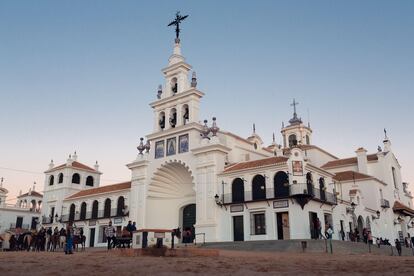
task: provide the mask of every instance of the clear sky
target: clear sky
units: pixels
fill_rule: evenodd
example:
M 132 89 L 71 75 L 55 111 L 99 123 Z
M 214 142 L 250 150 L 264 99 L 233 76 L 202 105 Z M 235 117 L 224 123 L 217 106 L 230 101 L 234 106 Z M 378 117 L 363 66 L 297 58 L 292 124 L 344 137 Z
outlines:
M 14 198 L 20 189 L 27 190 L 35 180 L 38 190 L 43 190 L 44 174 L 52 157 L 57 165 L 66 161 L 68 154 L 76 150 L 81 162 L 92 165 L 97 159 L 104 174 L 102 184 L 131 179 L 125 164 L 135 159 L 139 137 L 151 132 L 153 123 L 152 111 L 148 104 L 156 98 L 156 87 L 164 81 L 160 69 L 165 67 L 172 51 L 174 31 L 166 26 L 178 10 L 190 16 L 182 26 L 182 52 L 197 72 L 199 89 L 206 93 L 201 106 L 201 119 L 217 116 L 219 127 L 246 137 L 250 135 L 252 123 L 256 122 L 257 130 L 267 144 L 271 142 L 272 133 L 276 131 L 279 142 L 281 122 L 290 119 L 292 111 L 289 104 L 295 97 L 299 102 L 298 113 L 307 122 L 309 109 L 314 143 L 340 157 L 353 156 L 356 148 L 363 146 L 373 153 L 382 142 L 384 126 L 388 131 L 396 155 L 402 165 L 404 180 L 414 185 L 413 115 L 414 85 L 414 1 L 144 1 L 13 1 L 1 0 L 0 5 L 0 176 L 5 177 L 5 185 L 10 191 L 10 198 Z

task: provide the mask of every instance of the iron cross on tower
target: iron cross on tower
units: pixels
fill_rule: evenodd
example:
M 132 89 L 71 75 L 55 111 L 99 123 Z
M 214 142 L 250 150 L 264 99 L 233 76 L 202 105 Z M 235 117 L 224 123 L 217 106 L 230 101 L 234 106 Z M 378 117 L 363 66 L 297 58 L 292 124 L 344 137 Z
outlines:
M 168 26 L 172 26 L 175 25 L 176 27 L 175 31 L 176 33 L 176 40 L 175 38 L 176 43 L 179 43 L 180 39 L 179 38 L 180 29 L 179 26 L 181 22 L 182 21 L 188 17 L 188 15 L 182 16 L 181 17 L 179 10 L 176 14 L 176 18 L 172 22 L 168 24 Z
M 294 117 L 298 116 L 297 115 L 296 110 L 296 105 L 300 104 L 294 100 L 296 99 L 293 99 L 293 103 L 290 105 L 293 106 L 294 110 Z

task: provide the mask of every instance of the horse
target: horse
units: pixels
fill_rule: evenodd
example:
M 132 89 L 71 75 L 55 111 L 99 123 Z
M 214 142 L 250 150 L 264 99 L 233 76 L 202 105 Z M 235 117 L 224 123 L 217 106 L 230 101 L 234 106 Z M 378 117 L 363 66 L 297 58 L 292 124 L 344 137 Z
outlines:
M 83 236 L 78 235 L 74 235 L 73 240 L 73 246 L 74 250 L 78 251 L 78 246 L 80 243 L 82 251 L 86 250 L 85 249 L 86 241 L 86 236 L 82 235 Z
M 54 233 L 50 238 L 50 247 L 48 249 L 51 251 L 56 251 L 56 249 L 59 244 L 60 236 L 59 238 L 59 233 Z

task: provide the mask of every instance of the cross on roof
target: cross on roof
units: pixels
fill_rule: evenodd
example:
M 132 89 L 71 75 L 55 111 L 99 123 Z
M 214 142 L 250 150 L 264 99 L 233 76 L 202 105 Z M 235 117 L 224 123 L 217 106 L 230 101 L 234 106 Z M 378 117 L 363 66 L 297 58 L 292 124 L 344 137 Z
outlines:
M 300 104 L 294 100 L 296 99 L 293 99 L 293 103 L 290 105 L 294 107 L 294 114 L 296 114 L 296 105 Z

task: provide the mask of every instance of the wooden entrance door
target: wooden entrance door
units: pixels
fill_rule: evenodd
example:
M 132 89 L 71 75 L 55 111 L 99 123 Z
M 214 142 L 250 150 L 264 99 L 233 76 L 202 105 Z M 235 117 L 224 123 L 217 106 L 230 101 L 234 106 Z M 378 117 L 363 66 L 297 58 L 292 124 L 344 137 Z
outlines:
M 243 216 L 234 216 L 233 219 L 233 231 L 234 241 L 244 241 L 244 229 Z
M 89 241 L 89 247 L 94 247 L 95 237 L 95 228 L 91 228 L 90 230 Z

